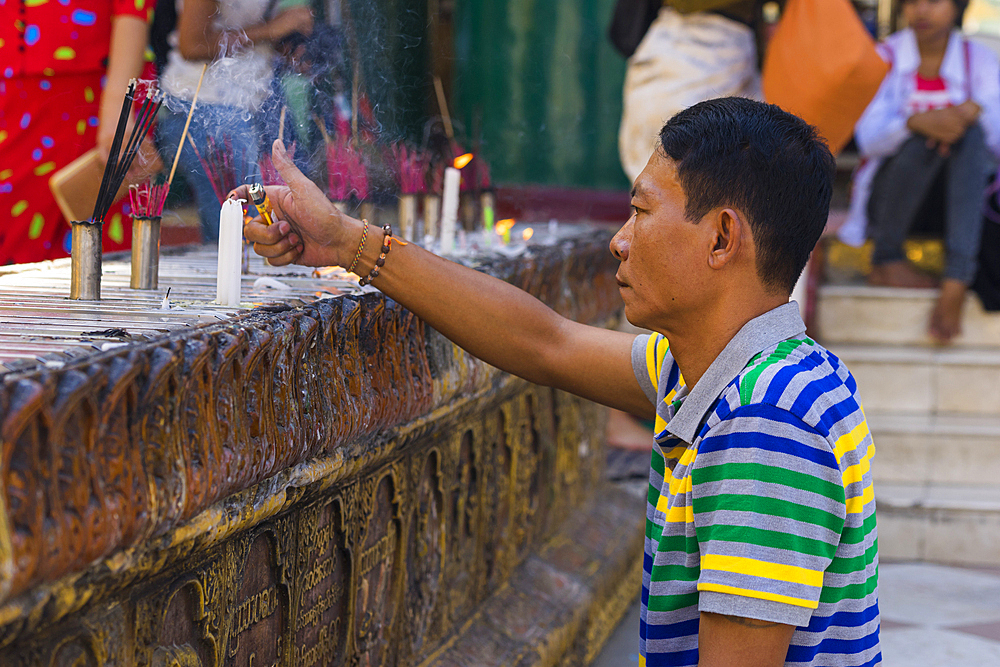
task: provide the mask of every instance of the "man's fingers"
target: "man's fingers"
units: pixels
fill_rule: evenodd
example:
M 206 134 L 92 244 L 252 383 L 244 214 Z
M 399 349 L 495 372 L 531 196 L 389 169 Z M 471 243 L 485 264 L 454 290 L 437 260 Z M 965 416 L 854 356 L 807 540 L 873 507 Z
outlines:
M 302 246 L 294 245 L 282 252 L 278 252 L 275 254 L 268 254 L 276 251 L 279 246 L 262 246 L 255 244 L 254 249 L 257 254 L 267 258 L 267 262 L 272 266 L 282 266 L 294 263 L 298 260 L 302 253 Z
M 273 143 L 272 150 L 272 162 L 279 173 L 285 181 L 292 189 L 300 185 L 302 180 L 308 180 L 297 167 L 287 153 L 281 140 L 276 139 Z
M 249 192 L 249 184 L 243 184 L 234 189 L 228 193 L 227 198 L 235 197 L 241 199 L 248 201 L 250 201 Z
M 271 225 L 267 225 L 257 219 L 255 219 L 244 224 L 244 235 L 248 241 L 270 246 L 278 243 L 286 239 L 291 231 L 291 227 L 287 221 L 279 221 Z
M 297 243 L 293 243 L 289 238 L 285 238 L 274 244 L 267 244 L 255 242 L 253 247 L 256 253 L 261 256 L 270 259 L 279 258 L 287 253 L 300 247 Z

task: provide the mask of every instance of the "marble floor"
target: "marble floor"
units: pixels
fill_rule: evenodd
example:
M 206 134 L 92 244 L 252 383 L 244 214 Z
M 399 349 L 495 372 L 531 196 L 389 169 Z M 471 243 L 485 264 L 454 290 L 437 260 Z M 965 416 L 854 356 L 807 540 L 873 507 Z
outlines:
M 1000 667 L 1000 570 L 953 567 L 923 563 L 883 563 L 880 567 L 881 638 L 884 667 Z M 604 650 L 593 663 L 593 667 L 625 667 L 638 664 L 637 646 L 638 608 L 637 603 L 610 639 Z

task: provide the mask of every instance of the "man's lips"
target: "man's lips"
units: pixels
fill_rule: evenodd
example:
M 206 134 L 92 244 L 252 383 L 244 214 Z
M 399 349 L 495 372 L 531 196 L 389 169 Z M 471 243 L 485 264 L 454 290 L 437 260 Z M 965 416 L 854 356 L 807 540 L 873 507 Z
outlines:
M 624 288 L 629 287 L 628 283 L 624 282 L 616 273 L 616 281 L 618 284 L 619 288 Z

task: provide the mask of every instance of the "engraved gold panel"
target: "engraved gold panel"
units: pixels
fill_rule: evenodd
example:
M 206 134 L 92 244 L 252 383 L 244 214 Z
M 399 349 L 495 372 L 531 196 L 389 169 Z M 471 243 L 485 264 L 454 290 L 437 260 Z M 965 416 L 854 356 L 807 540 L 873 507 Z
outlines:
M 396 495 L 396 474 L 391 469 L 366 480 L 361 484 L 362 514 L 365 519 L 363 534 L 355 551 L 354 571 L 356 583 L 353 618 L 354 622 L 354 654 L 352 663 L 361 667 L 374 667 L 391 664 L 394 624 L 399 603 L 400 545 L 399 500 Z
M 297 594 L 295 632 L 291 663 L 300 667 L 331 666 L 343 664 L 346 658 L 350 601 L 350 555 L 347 549 L 343 515 L 343 502 L 337 495 L 303 510 L 300 516 L 298 529 L 299 539 L 297 558 L 298 569 L 295 579 Z

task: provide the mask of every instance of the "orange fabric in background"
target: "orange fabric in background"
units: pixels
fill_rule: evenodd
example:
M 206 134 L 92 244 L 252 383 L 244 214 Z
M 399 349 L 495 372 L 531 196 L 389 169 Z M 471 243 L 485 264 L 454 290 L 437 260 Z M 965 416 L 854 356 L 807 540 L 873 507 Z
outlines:
M 766 51 L 762 75 L 762 87 L 766 101 L 797 115 L 816 127 L 827 140 L 831 151 L 836 155 L 852 137 L 855 124 L 876 93 L 889 67 L 876 52 L 874 40 L 864 27 L 849 0 L 788 0 L 784 12 Z

